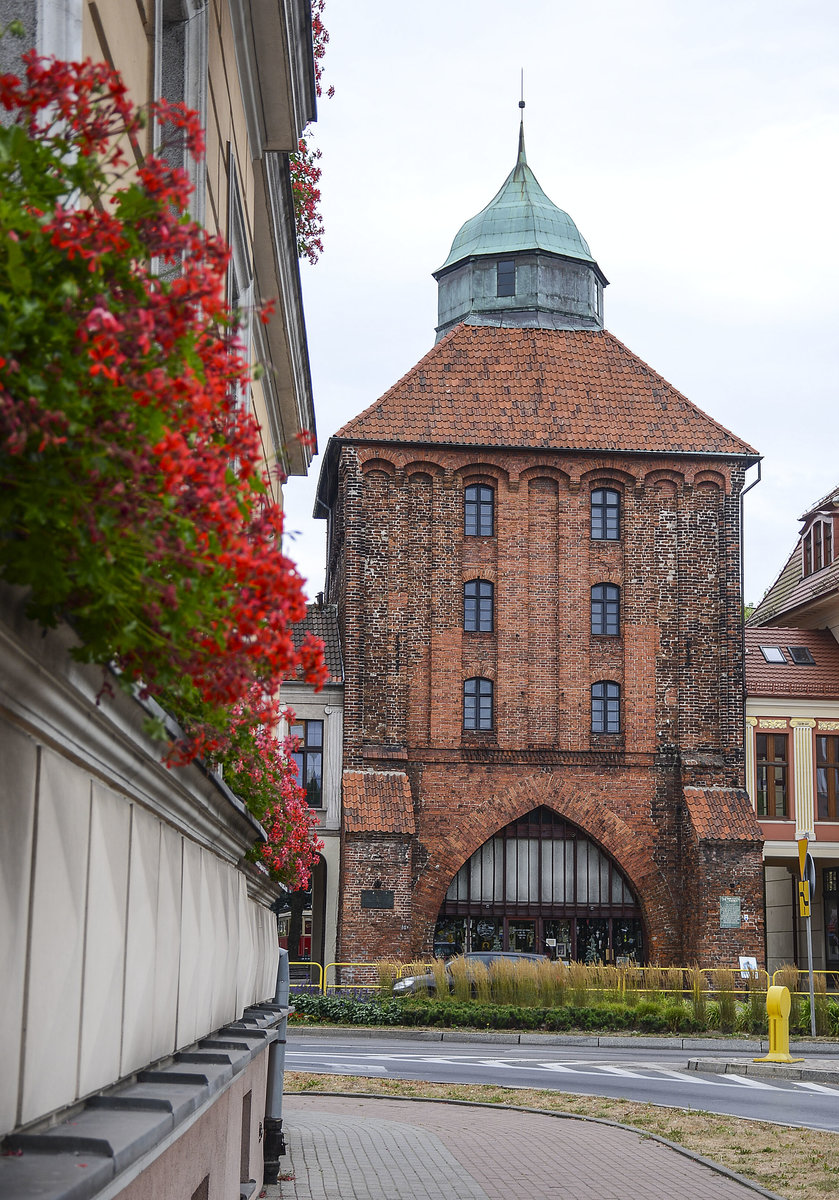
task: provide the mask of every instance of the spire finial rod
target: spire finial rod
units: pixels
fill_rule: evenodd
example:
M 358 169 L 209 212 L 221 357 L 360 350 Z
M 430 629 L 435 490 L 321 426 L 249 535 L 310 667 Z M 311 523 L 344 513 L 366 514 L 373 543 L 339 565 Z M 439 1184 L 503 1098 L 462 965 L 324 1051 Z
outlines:
M 522 67 L 521 72 L 521 98 L 518 105 L 521 112 L 519 140 L 518 153 L 518 163 L 526 163 L 523 122 L 523 111 L 525 107 L 524 92 L 524 73 Z

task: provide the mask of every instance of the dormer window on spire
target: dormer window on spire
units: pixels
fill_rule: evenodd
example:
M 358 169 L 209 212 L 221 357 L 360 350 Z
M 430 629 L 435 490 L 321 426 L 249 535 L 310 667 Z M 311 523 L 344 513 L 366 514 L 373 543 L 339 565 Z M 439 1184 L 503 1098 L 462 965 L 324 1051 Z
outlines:
M 497 263 L 497 297 L 509 297 L 516 295 L 516 265 L 514 260 L 502 260 Z
M 803 558 L 803 575 L 807 576 L 820 570 L 830 565 L 834 559 L 832 517 L 815 521 L 802 540 Z

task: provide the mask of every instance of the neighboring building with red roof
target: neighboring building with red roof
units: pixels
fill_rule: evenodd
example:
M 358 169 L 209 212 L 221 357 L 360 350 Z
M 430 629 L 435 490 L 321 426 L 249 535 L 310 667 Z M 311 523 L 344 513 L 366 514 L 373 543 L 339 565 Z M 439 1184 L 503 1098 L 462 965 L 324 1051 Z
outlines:
M 297 648 L 309 633 L 323 641 L 327 678 L 320 692 L 300 680 L 287 680 L 281 685 L 280 699 L 294 714 L 293 721 L 285 720 L 282 732 L 298 739 L 296 751 L 293 756 L 297 764 L 299 781 L 306 790 L 307 803 L 316 811 L 319 821 L 317 836 L 323 843 L 317 864 L 312 872 L 310 890 L 304 894 L 302 912 L 294 908 L 295 920 L 288 914 L 280 914 L 280 934 L 293 962 L 319 963 L 324 969 L 336 961 L 339 894 L 340 834 L 342 815 L 342 757 L 344 690 L 344 671 L 336 606 L 323 603 L 323 597 L 319 596 L 317 602 L 308 605 L 305 619 L 291 628 Z M 311 982 L 320 983 L 316 969 Z M 289 905 L 295 905 L 295 898 L 290 894 Z
M 346 674 L 339 956 L 346 961 L 426 954 L 434 947 L 545 949 L 563 958 L 736 966 L 740 954 L 763 956 L 761 832 L 745 790 L 742 717 L 744 704 L 740 570 L 740 493 L 757 452 L 693 404 L 603 327 L 604 276 L 572 220 L 546 198 L 527 163 L 521 135 L 517 163 L 496 197 L 460 230 L 437 278 L 439 293 L 438 343 L 400 381 L 330 440 L 321 472 L 316 514 L 328 518 L 327 600 L 337 606 Z
M 834 489 L 803 514 L 801 533 L 789 560 L 750 618 L 746 631 L 747 731 L 747 783 L 765 838 L 767 957 L 770 970 L 787 961 L 807 967 L 805 922 L 798 914 L 799 861 L 796 840 L 808 836 L 816 868 L 816 891 L 811 908 L 814 966 L 839 972 L 839 614 L 839 489 Z

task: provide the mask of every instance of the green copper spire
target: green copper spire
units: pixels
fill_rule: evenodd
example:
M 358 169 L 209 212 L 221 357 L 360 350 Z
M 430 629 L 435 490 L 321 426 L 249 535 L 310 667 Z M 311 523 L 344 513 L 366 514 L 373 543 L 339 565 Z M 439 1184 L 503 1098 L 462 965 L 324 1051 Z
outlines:
M 438 271 L 442 271 L 467 258 L 480 255 L 503 255 L 530 250 L 539 250 L 590 263 L 594 262 L 589 248 L 570 216 L 553 204 L 543 191 L 527 163 L 522 118 L 520 130 L 516 165 L 497 194 L 484 209 L 465 223 L 454 239 L 448 258 Z

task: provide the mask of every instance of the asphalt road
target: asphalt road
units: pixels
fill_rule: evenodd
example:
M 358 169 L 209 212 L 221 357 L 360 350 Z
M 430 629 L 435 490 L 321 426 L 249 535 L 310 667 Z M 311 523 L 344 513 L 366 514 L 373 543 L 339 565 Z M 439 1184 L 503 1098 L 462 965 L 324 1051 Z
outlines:
M 288 1070 L 467 1084 L 491 1084 L 513 1087 L 541 1088 L 561 1092 L 604 1096 L 745 1117 L 839 1132 L 839 1087 L 823 1083 L 686 1072 L 687 1058 L 720 1057 L 720 1050 L 705 1051 L 642 1047 L 542 1046 L 459 1043 L 430 1044 L 426 1041 L 372 1037 L 361 1040 L 333 1036 L 309 1036 L 297 1029 L 289 1031 L 286 1066 Z

